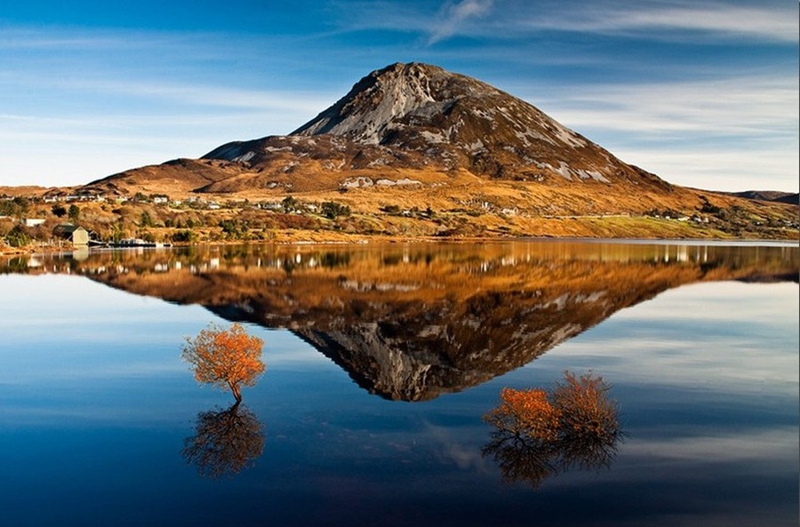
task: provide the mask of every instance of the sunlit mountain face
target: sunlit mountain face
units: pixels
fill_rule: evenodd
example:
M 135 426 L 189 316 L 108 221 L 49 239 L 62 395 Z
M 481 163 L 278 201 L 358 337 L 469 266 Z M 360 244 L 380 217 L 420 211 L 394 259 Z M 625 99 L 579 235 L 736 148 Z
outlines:
M 713 245 L 623 244 L 551 242 L 523 243 L 444 245 L 421 244 L 354 247 L 284 246 L 232 246 L 144 252 L 108 251 L 68 257 L 10 259 L 0 262 L 5 272 L 77 274 L 119 289 L 180 304 L 198 304 L 231 321 L 246 321 L 292 331 L 342 367 L 362 388 L 387 399 L 411 401 L 426 400 L 478 384 L 523 365 L 566 340 L 599 323 L 621 309 L 638 304 L 672 288 L 700 281 L 797 281 L 799 264 L 796 248 L 776 246 L 748 250 L 744 247 Z

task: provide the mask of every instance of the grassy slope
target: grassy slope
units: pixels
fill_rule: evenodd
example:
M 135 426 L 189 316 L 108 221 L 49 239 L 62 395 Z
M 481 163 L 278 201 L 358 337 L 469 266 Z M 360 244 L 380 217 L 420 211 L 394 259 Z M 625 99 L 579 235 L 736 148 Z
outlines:
M 321 241 L 351 242 L 355 241 L 408 238 L 482 238 L 516 236 L 678 239 L 697 238 L 749 238 L 798 239 L 798 205 L 762 202 L 675 186 L 667 191 L 645 185 L 617 184 L 612 186 L 596 182 L 554 180 L 543 183 L 480 178 L 466 171 L 446 173 L 429 170 L 393 169 L 367 169 L 346 173 L 312 172 L 287 176 L 297 184 L 290 191 L 280 186 L 274 189 L 245 187 L 239 192 L 227 194 L 191 194 L 185 186 L 175 186 L 171 165 L 169 174 L 129 188 L 127 192 L 141 191 L 147 194 L 168 194 L 173 200 L 196 196 L 231 205 L 218 211 L 157 207 L 150 204 L 81 203 L 80 223 L 108 240 L 114 228 L 122 228 L 123 237 L 150 235 L 157 240 L 167 241 L 191 219 L 197 242 L 234 240 L 217 225 L 223 218 L 247 225 L 246 233 L 237 239 L 268 240 L 280 242 Z M 298 216 L 251 208 L 252 204 L 267 201 L 278 202 L 290 195 L 300 202 L 312 204 L 333 201 L 349 206 L 353 215 L 330 220 L 310 211 Z M 341 179 L 360 175 L 378 179 L 419 181 L 419 185 L 374 186 L 341 191 L 338 187 Z M 53 217 L 50 204 L 35 204 L 27 216 L 48 218 L 48 228 L 64 220 Z M 141 219 L 145 211 L 153 218 L 155 227 L 143 227 Z M 25 189 L 25 195 L 41 195 L 44 189 Z M 11 227 L 0 224 L 0 236 Z

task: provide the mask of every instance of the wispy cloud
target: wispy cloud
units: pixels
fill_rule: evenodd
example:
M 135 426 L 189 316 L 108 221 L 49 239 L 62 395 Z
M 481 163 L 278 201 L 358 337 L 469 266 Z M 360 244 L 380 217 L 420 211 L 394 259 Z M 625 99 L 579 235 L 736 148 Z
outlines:
M 772 429 L 737 432 L 737 434 L 713 436 L 687 437 L 670 440 L 631 440 L 625 447 L 626 456 L 640 456 L 647 459 L 651 462 L 668 459 L 674 462 L 697 461 L 708 463 L 738 463 L 757 460 L 763 462 L 780 463 L 796 451 L 796 431 L 788 427 L 777 427 Z M 782 470 L 791 470 L 784 466 Z
M 488 14 L 493 6 L 494 0 L 462 0 L 456 3 L 448 2 L 442 9 L 428 41 L 428 45 L 433 44 L 454 35 L 464 22 L 469 19 L 483 16 Z
M 632 143 L 624 144 L 618 140 L 619 145 L 613 148 L 614 154 L 625 161 L 657 174 L 671 183 L 692 187 L 723 191 L 770 190 L 798 192 L 798 175 L 797 144 L 760 147 L 756 146 L 749 148 L 740 144 L 710 147 L 700 146 L 677 148 L 666 145 L 645 147 Z
M 36 27 L 13 27 L 0 30 L 0 52 L 7 50 L 51 51 L 64 52 L 86 51 L 106 53 L 110 51 L 118 52 L 123 50 L 160 49 L 162 53 L 185 52 L 197 48 L 198 43 L 209 40 L 214 34 L 197 35 L 163 32 L 152 30 L 126 30 L 82 29 L 66 27 L 41 28 Z
M 797 133 L 799 109 L 797 95 L 797 79 L 774 71 L 774 75 L 732 75 L 713 80 L 596 85 L 560 89 L 558 98 L 539 99 L 539 104 L 552 106 L 559 119 L 573 127 L 631 131 L 649 133 L 659 140 L 688 132 L 700 131 L 707 135 L 730 136 L 760 134 L 770 136 L 783 134 L 788 136 Z
M 558 97 L 540 97 L 536 94 L 520 94 L 559 121 L 607 148 L 624 160 L 656 173 L 673 183 L 725 190 L 744 190 L 751 187 L 797 190 L 798 168 L 798 119 L 797 78 L 774 72 L 770 75 L 731 76 L 714 80 L 661 83 L 642 83 L 563 87 L 558 90 Z
M 290 31 L 241 32 L 205 26 L 194 31 L 133 27 L 122 30 L 94 27 L 0 25 L 0 135 L 7 143 L 0 147 L 9 158 L 25 152 L 13 174 L 32 172 L 53 157 L 36 154 L 43 145 L 72 153 L 83 143 L 94 157 L 99 143 L 116 149 L 103 170 L 123 161 L 131 166 L 160 160 L 155 151 L 171 149 L 171 157 L 200 154 L 228 140 L 286 133 L 334 102 L 365 72 L 398 60 L 424 60 L 484 80 L 528 101 L 620 156 L 676 183 L 735 190 L 758 186 L 789 190 L 797 187 L 798 114 L 796 65 L 797 5 L 783 0 L 712 0 L 700 3 L 689 0 L 574 0 L 567 11 L 559 0 L 330 0 L 323 3 L 325 22 L 309 33 L 299 25 Z M 0 177 L 8 177 L 10 160 L 1 162 Z M 66 171 L 66 157 L 60 156 L 62 167 L 48 166 L 54 173 Z M 467 46 L 458 46 L 458 37 L 474 37 Z M 713 176 L 710 183 L 697 183 L 705 173 Z
M 179 101 L 185 106 L 194 105 L 211 107 L 247 109 L 255 111 L 274 111 L 296 115 L 321 111 L 334 101 L 317 92 L 282 91 L 241 89 L 229 86 L 200 85 L 188 83 L 176 83 L 149 81 L 135 83 L 111 80 L 72 80 L 62 82 L 62 88 L 90 93 L 109 93 L 174 102 Z
M 642 1 L 629 3 L 610 2 L 588 3 L 567 13 L 562 10 L 548 10 L 536 16 L 528 10 L 529 17 L 515 17 L 517 28 L 542 29 L 590 33 L 634 35 L 655 39 L 694 39 L 711 36 L 743 37 L 769 41 L 798 42 L 798 27 L 797 8 L 788 3 L 775 5 L 754 4 L 750 5 L 734 5 L 729 2 L 714 2 L 690 3 L 678 1 L 668 2 L 654 2 Z
M 457 35 L 469 35 L 500 40 L 524 37 L 537 37 L 544 31 L 553 31 L 638 37 L 649 40 L 664 40 L 701 41 L 743 38 L 753 41 L 780 42 L 798 42 L 797 6 L 789 2 L 691 2 L 682 0 L 625 2 L 602 0 L 571 2 L 568 10 L 561 1 L 495 0 L 463 0 L 447 3 L 432 17 L 427 3 L 355 2 L 349 5 L 339 4 L 342 27 L 356 30 L 383 29 L 427 34 L 429 44 Z
M 454 36 L 465 34 L 481 36 L 485 32 L 473 21 L 482 19 L 491 20 L 495 18 L 496 12 L 493 8 L 495 3 L 503 0 L 471 0 L 447 1 L 437 9 L 432 7 L 433 2 L 397 2 L 389 0 L 372 0 L 368 1 L 350 0 L 333 0 L 337 16 L 339 32 L 384 30 L 423 35 L 427 37 L 425 44 L 430 45 Z

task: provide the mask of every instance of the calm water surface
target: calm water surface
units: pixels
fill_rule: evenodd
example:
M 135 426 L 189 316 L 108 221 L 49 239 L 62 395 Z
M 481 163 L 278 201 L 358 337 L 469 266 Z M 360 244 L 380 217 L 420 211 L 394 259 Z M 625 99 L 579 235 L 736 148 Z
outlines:
M 484 525 L 777 526 L 798 524 L 798 245 L 520 242 L 479 246 L 403 245 L 356 247 L 240 247 L 101 253 L 0 260 L 0 526 L 279 525 Z M 502 462 L 488 450 L 493 430 L 481 417 L 498 404 L 501 388 L 551 388 L 567 371 L 600 375 L 610 384 L 624 434 L 606 466 L 558 467 L 537 480 L 525 456 Z M 212 322 L 227 324 L 237 320 L 262 339 L 267 370 L 256 386 L 244 390 L 244 404 L 233 412 L 231 394 L 198 385 L 180 355 L 182 342 Z

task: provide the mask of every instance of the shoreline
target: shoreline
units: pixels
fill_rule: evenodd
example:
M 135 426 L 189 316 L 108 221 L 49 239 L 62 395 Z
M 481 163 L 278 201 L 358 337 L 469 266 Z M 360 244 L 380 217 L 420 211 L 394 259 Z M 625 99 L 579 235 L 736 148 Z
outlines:
M 800 238 L 742 238 L 724 237 L 669 238 L 565 236 L 457 236 L 453 237 L 421 236 L 406 236 L 400 237 L 381 235 L 339 235 L 331 237 L 319 236 L 319 232 L 313 232 L 314 236 L 296 236 L 278 237 L 272 240 L 221 240 L 186 243 L 172 243 L 166 247 L 122 246 L 108 246 L 92 247 L 88 246 L 46 245 L 27 246 L 22 248 L 0 247 L 0 256 L 6 257 L 23 256 L 40 256 L 58 254 L 69 254 L 79 251 L 95 252 L 99 251 L 162 250 L 190 247 L 258 245 L 301 246 L 326 245 L 345 246 L 413 243 L 452 244 L 566 241 L 573 242 L 597 243 L 654 244 L 675 244 L 700 245 L 705 244 L 722 245 L 731 244 L 800 247 Z

